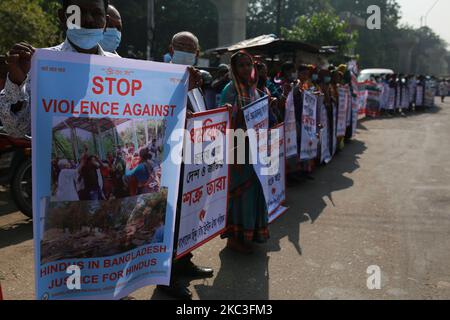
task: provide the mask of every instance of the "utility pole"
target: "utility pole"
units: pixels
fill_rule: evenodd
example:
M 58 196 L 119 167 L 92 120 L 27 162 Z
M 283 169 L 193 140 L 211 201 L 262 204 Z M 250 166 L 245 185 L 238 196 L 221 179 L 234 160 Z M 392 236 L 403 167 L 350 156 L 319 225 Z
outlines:
M 146 51 L 147 60 L 151 61 L 152 59 L 152 46 L 154 38 L 155 23 L 154 10 L 154 5 L 155 0 L 147 0 L 147 53 Z
M 436 0 L 432 6 L 430 8 L 425 15 L 421 17 L 421 27 L 423 26 L 427 27 L 428 25 L 428 17 L 432 10 L 433 10 L 440 0 Z
M 277 0 L 277 13 L 276 30 L 277 35 L 280 39 L 281 35 L 281 26 L 282 10 L 282 6 L 283 0 Z

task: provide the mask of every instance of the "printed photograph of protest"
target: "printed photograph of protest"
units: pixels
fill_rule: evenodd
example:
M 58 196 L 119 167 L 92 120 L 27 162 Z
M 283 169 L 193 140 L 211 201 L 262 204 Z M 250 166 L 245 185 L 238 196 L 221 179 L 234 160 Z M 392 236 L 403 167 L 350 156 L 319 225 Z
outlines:
M 103 118 L 99 119 L 89 118 L 74 118 L 54 117 L 53 122 L 52 151 L 52 197 L 51 201 L 67 201 L 110 200 L 156 192 L 160 191 L 161 168 L 163 152 L 163 143 L 165 128 L 165 121 L 154 121 Z
M 167 190 L 163 188 L 160 192 L 107 201 L 50 202 L 48 210 L 48 214 L 45 219 L 43 237 L 41 243 L 41 265 L 60 260 L 102 257 L 108 257 L 149 244 L 164 243 L 164 231 L 167 202 Z

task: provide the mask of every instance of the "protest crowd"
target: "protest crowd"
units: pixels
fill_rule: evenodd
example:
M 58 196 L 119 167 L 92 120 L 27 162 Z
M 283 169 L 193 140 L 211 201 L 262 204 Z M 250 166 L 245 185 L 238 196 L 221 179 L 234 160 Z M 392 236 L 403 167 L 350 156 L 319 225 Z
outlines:
M 366 117 L 403 116 L 433 107 L 435 96 L 440 96 L 443 102 L 449 91 L 449 82 L 423 75 L 385 74 L 370 78 L 363 82 L 358 81 L 359 72 L 357 60 L 344 61 L 339 65 L 296 64 L 292 61 L 282 61 L 275 66 L 263 56 L 254 56 L 244 50 L 234 51 L 229 64 L 221 63 L 212 73 L 195 67 L 200 51 L 199 39 L 190 32 L 185 31 L 174 35 L 168 54 L 164 58 L 166 63 L 189 66 L 188 119 L 197 113 L 227 108 L 231 117 L 230 128 L 247 130 L 243 109 L 265 97 L 268 97 L 268 129 L 277 128 L 284 124 L 285 136 L 285 176 L 288 186 L 303 180 L 314 180 L 314 172 L 330 162 L 356 134 L 358 120 Z M 159 160 L 162 151 L 152 139 L 150 145 L 114 145 L 115 151 L 107 153 L 104 159 L 85 146 L 78 162 L 69 159 L 53 158 L 51 166 L 52 188 L 56 197 L 63 201 L 101 200 L 105 201 L 153 192 L 152 187 L 160 185 L 161 171 Z M 253 243 L 264 244 L 269 238 L 269 212 L 262 187 L 252 164 L 247 160 L 245 164 L 229 165 L 229 178 L 227 224 L 220 237 L 227 239 L 227 247 L 239 254 L 252 254 Z M 0 82 L 2 89 L 0 96 L 0 118 L 5 131 L 12 136 L 19 137 L 31 134 L 30 102 L 31 92 L 29 72 L 31 58 L 35 51 L 33 44 L 18 42 L 7 54 L 8 73 Z M 105 0 L 92 2 L 85 10 L 99 10 L 102 14 L 83 20 L 82 29 L 68 29 L 66 40 L 61 45 L 47 49 L 58 52 L 75 52 L 120 58 L 116 52 L 120 42 L 121 21 L 119 12 Z M 178 282 L 179 275 L 201 278 L 212 277 L 213 269 L 193 265 L 192 254 L 188 254 L 174 261 L 170 286 L 158 286 L 161 290 L 176 298 L 189 299 L 192 293 Z M 82 32 L 86 30 L 101 30 L 106 28 L 106 11 L 119 19 L 111 19 L 106 32 Z M 85 1 L 64 0 L 64 8 L 72 4 L 84 5 Z M 247 140 L 246 157 L 251 149 Z M 63 198 L 69 193 L 73 195 L 72 199 Z M 179 194 L 183 194 L 188 190 L 182 190 Z

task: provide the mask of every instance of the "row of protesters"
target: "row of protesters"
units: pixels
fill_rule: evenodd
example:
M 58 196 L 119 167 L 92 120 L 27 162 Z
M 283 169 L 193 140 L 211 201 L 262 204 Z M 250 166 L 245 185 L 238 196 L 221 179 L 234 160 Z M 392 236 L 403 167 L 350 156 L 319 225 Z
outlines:
M 58 52 L 74 52 L 111 57 L 120 58 L 115 51 L 120 43 L 122 23 L 120 15 L 115 8 L 111 7 L 108 0 L 62 0 L 62 7 L 58 13 L 62 28 L 66 35 L 65 41 L 61 44 L 47 49 Z M 30 77 L 31 59 L 35 51 L 33 45 L 23 42 L 19 42 L 12 47 L 6 58 L 8 72 L 4 87 L 0 94 L 0 117 L 7 133 L 15 137 L 22 137 L 31 133 L 31 119 L 30 104 L 31 94 Z M 178 275 L 200 278 L 210 277 L 213 273 L 213 269 L 198 267 L 191 262 L 192 254 L 174 263 L 172 282 L 169 287 L 162 287 L 167 293 L 176 298 L 191 299 L 191 292 L 184 286 L 178 285 Z M 83 198 L 100 199 L 102 191 L 99 184 L 101 162 L 94 156 L 85 155 L 82 159 L 79 171 L 82 178 L 79 182 Z M 193 65 L 199 53 L 199 46 L 197 38 L 189 33 L 185 32 L 174 37 L 171 46 L 171 63 L 189 64 Z M 67 7 L 77 5 L 82 12 L 80 28 L 67 28 Z M 190 75 L 189 89 L 192 90 L 200 84 L 200 72 L 192 68 L 188 68 Z M 123 167 L 124 163 L 123 159 L 118 159 L 116 165 Z M 59 163 L 62 168 L 66 168 L 67 163 Z M 144 177 L 145 173 L 141 175 L 136 169 L 135 174 Z M 144 161 L 148 160 L 146 156 L 142 154 Z M 151 149 L 150 153 L 159 151 Z M 121 179 L 117 176 L 112 179 Z

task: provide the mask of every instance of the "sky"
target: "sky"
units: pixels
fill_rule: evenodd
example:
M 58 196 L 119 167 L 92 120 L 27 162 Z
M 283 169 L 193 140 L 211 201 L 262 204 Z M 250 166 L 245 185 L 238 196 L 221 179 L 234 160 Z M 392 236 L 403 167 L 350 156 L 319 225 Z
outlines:
M 449 44 L 449 50 L 450 48 L 450 0 L 439 0 L 438 2 L 428 16 L 428 26 L 443 39 Z M 401 7 L 402 18 L 401 22 L 406 23 L 415 27 L 420 27 L 420 17 L 426 14 L 427 11 L 432 7 L 436 0 L 397 0 Z

